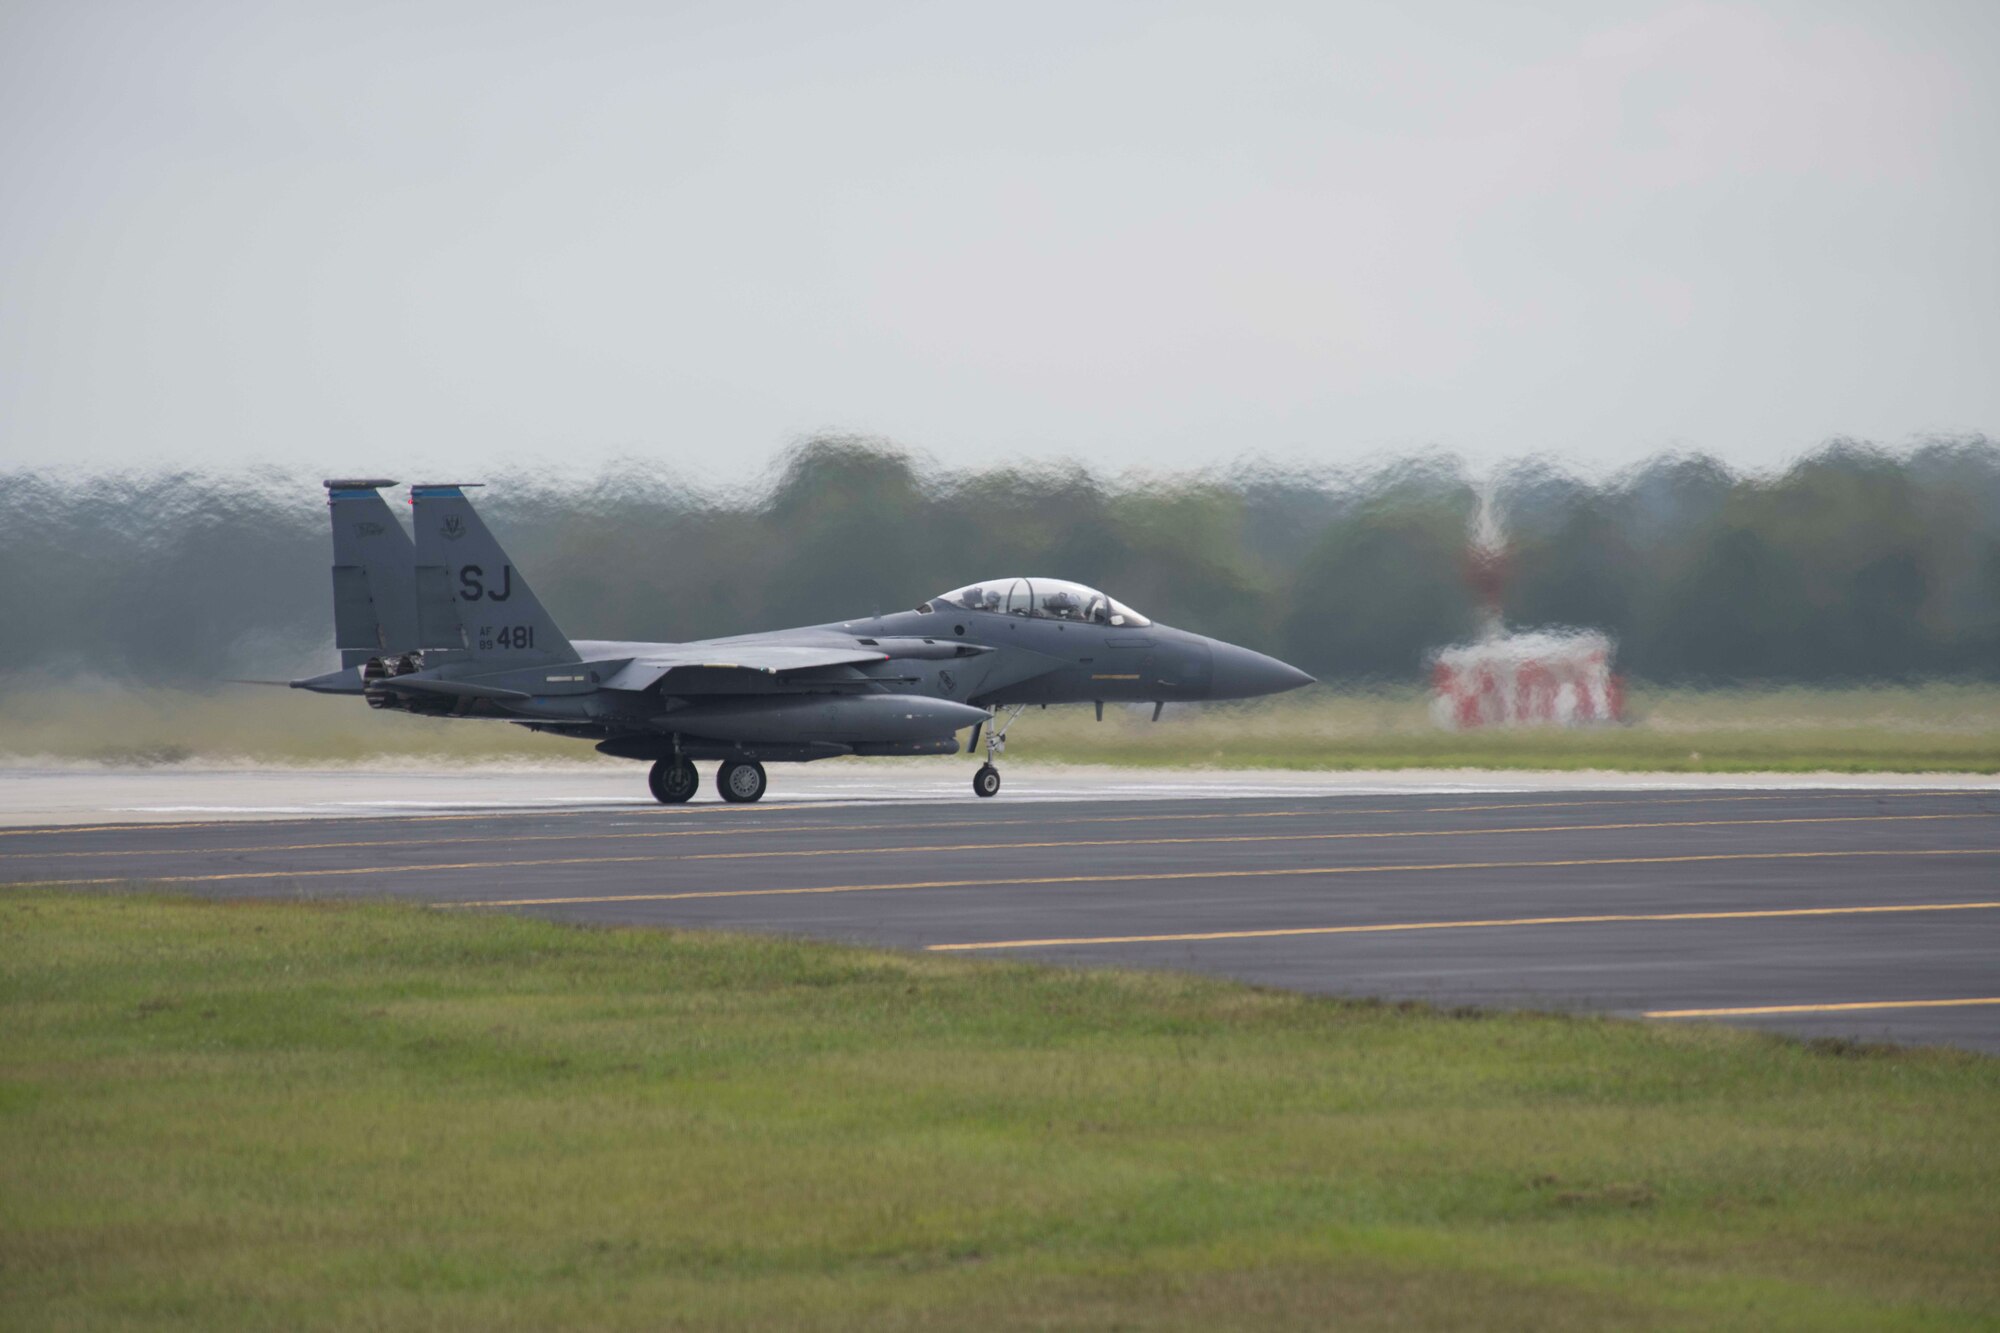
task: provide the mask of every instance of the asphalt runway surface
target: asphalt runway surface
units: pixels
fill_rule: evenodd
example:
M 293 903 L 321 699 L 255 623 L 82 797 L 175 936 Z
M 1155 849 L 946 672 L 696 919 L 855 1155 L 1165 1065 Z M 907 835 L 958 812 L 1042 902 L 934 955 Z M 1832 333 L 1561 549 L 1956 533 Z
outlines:
M 402 815 L 324 818 L 324 805 L 286 797 L 283 775 L 265 775 L 255 811 L 186 809 L 139 823 L 125 806 L 103 821 L 0 828 L 0 884 L 55 883 L 86 891 L 143 883 L 215 897 L 395 897 L 457 910 L 524 912 L 577 923 L 751 929 L 986 958 L 1196 970 L 1305 991 L 1471 1005 L 1610 1012 L 1668 1022 L 1737 1022 L 1807 1035 L 1956 1045 L 2000 1054 L 2000 788 L 1701 788 L 1672 784 L 1496 790 L 1264 781 L 1253 775 L 1179 775 L 1093 797 L 1088 772 L 986 801 L 940 789 L 900 800 L 835 780 L 808 800 L 785 800 L 782 768 L 764 805 L 658 807 L 630 796 L 457 812 L 404 804 Z

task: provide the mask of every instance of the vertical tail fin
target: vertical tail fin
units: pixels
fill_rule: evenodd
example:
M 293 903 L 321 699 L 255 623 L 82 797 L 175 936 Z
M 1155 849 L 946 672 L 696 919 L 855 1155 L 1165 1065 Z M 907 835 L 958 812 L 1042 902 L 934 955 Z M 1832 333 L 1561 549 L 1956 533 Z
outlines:
M 428 648 L 448 643 L 472 659 L 502 667 L 578 661 L 578 655 L 473 508 L 458 484 L 427 484 L 411 488 L 416 534 L 414 584 L 421 635 Z
M 325 480 L 332 528 L 335 635 L 343 669 L 374 658 L 415 650 L 420 646 L 414 589 L 415 554 L 412 542 L 378 490 L 396 483 L 387 479 Z

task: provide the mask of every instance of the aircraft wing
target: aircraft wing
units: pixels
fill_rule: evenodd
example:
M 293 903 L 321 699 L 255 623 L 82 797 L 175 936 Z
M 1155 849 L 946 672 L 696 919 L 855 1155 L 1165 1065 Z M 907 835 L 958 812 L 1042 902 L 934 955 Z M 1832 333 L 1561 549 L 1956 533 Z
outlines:
M 779 675 L 802 670 L 888 661 L 891 654 L 878 649 L 792 644 L 692 644 L 680 649 L 642 653 L 602 683 L 608 689 L 637 691 L 647 689 L 672 670 L 740 670 Z

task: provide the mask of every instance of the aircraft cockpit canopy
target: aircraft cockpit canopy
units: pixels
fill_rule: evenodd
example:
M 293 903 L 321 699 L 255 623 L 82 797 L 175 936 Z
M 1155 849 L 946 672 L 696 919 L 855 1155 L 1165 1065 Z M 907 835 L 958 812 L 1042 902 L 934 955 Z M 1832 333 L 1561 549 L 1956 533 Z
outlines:
M 1129 628 L 1150 626 L 1151 620 L 1105 594 L 1081 584 L 1056 579 L 1015 577 L 989 580 L 960 588 L 932 599 L 919 610 L 961 609 Z

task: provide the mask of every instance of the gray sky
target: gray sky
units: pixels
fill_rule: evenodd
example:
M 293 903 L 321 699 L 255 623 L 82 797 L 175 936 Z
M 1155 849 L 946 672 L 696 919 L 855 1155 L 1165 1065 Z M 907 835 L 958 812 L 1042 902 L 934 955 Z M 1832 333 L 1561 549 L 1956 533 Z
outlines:
M 633 455 L 709 478 L 745 476 L 798 436 L 824 429 L 886 435 L 951 463 L 1069 454 L 1106 467 L 1203 465 L 1250 453 L 1328 464 L 1429 445 L 1488 460 L 1542 451 L 1599 466 L 1681 446 L 1764 467 L 1839 433 L 1878 439 L 2000 428 L 2000 13 L 1991 0 L 1779 3 L 765 4 L 0 0 L 0 463 L 197 463 L 471 475 L 495 461 L 565 466 Z

